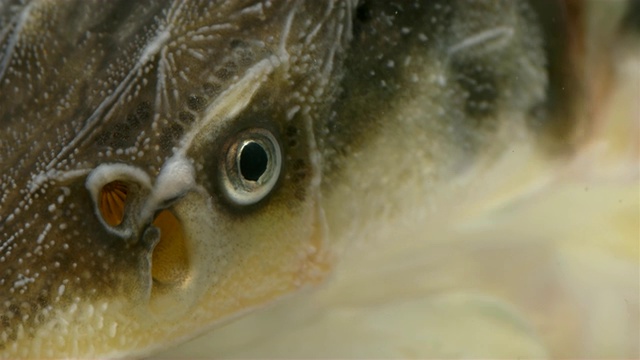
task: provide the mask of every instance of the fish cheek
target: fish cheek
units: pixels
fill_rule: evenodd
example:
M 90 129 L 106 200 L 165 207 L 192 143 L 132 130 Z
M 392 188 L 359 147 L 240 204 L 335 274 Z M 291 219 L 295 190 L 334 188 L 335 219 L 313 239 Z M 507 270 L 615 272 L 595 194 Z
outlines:
M 198 247 L 210 249 L 196 254 L 194 266 L 208 267 L 209 278 L 213 280 L 200 305 L 211 310 L 212 317 L 230 315 L 249 307 L 255 307 L 273 300 L 306 284 L 316 282 L 321 271 L 317 271 L 322 262 L 317 260 L 322 252 L 321 219 L 311 187 L 313 172 L 308 152 L 309 144 L 301 125 L 292 120 L 288 125 L 270 124 L 271 128 L 275 132 L 282 152 L 282 166 L 278 182 L 268 195 L 256 204 L 242 205 L 234 203 L 224 195 L 224 182 L 220 180 L 224 175 L 222 168 L 229 145 L 237 134 L 245 130 L 244 125 L 221 131 L 217 145 L 213 143 L 209 151 L 204 154 L 191 154 L 196 159 L 197 181 L 207 191 L 200 199 L 192 202 L 202 209 L 192 208 L 187 211 L 195 217 L 189 216 L 184 229 L 192 229 L 193 233 L 186 235 L 192 238 Z M 240 303 L 230 299 L 243 299 Z M 244 124 L 240 119 L 237 124 Z M 214 159 L 209 154 L 216 154 Z
M 14 284 L 0 299 L 9 304 L 9 312 L 0 311 L 0 322 L 9 335 L 7 340 L 14 341 L 19 348 L 32 337 L 43 339 L 43 345 L 56 338 L 52 332 L 64 323 L 68 328 L 77 330 L 79 334 L 92 333 L 102 335 L 108 328 L 95 328 L 96 319 L 104 317 L 106 323 L 116 307 L 109 306 L 118 298 L 131 307 L 144 304 L 148 293 L 148 282 L 145 275 L 145 260 L 138 248 L 127 244 L 121 237 L 106 231 L 94 212 L 92 198 L 85 188 L 84 178 L 63 182 L 51 181 L 32 195 L 33 205 L 5 227 L 4 231 L 23 233 L 31 247 L 17 248 L 2 253 L 7 261 L 0 267 L 3 282 Z M 40 274 L 29 281 L 20 281 L 25 274 Z M 64 343 L 51 343 L 52 348 L 62 351 Z M 6 345 L 5 340 L 0 339 L 0 348 Z M 27 310 L 23 304 L 32 304 Z M 37 218 L 46 220 L 36 223 Z M 97 308 L 96 302 L 104 305 Z M 81 338 L 78 343 L 88 340 Z

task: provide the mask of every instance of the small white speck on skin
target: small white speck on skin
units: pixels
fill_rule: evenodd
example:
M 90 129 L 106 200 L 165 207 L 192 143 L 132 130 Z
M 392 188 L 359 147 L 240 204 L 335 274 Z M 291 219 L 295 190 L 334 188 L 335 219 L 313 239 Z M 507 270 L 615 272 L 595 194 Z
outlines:
M 18 274 L 18 280 L 14 281 L 13 287 L 14 289 L 18 289 L 23 287 L 31 283 L 35 282 L 35 278 L 31 277 L 28 277 L 22 274 Z
M 496 48 L 504 46 L 509 42 L 514 35 L 514 30 L 509 27 L 497 27 L 495 28 L 489 29 L 473 35 L 464 39 L 458 43 L 452 46 L 448 49 L 448 53 L 451 55 L 464 50 L 475 47 L 482 46 L 496 47 Z
M 51 229 L 52 227 L 51 223 L 47 223 L 47 224 L 42 232 L 38 237 L 36 241 L 37 244 L 42 244 L 46 236 Z
M 113 338 L 116 335 L 117 331 L 117 323 L 113 322 L 115 323 L 111 323 L 109 327 L 109 336 Z
M 104 326 L 104 320 L 103 316 L 98 316 L 96 320 L 96 329 L 101 330 Z
M 89 304 L 86 309 L 86 316 L 88 317 L 92 317 L 94 314 L 94 306 L 90 304 Z
M 300 108 L 300 106 L 299 105 L 295 105 L 288 110 L 286 116 L 288 121 L 292 120 L 295 115 L 299 112 Z
M 404 66 L 408 66 L 410 65 L 412 61 L 412 57 L 410 56 L 406 56 L 404 60 L 403 66 L 404 64 Z

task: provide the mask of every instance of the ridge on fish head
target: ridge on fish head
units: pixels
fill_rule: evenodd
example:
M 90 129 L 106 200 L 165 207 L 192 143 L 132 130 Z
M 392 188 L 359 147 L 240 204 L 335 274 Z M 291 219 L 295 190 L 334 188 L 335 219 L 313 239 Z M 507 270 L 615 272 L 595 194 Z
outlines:
M 77 1 L 62 4 L 38 0 L 0 4 L 0 167 L 0 354 L 4 357 L 71 357 L 140 355 L 186 337 L 323 280 L 332 266 L 337 240 L 367 218 L 391 214 L 403 201 L 379 196 L 389 190 L 389 181 L 413 192 L 414 201 L 424 201 L 455 176 L 515 139 L 550 138 L 564 127 L 548 120 L 553 109 L 546 92 L 567 85 L 556 77 L 548 77 L 543 29 L 526 1 L 492 1 L 480 4 L 466 1 L 415 1 L 404 4 L 370 1 L 217 1 L 213 2 Z

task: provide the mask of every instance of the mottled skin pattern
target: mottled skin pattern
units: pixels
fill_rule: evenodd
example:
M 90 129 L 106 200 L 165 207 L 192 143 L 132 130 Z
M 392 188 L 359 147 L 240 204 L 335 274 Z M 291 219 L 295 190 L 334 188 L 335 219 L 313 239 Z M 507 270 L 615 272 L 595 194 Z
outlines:
M 336 231 L 331 219 L 345 215 L 333 210 L 332 192 L 348 174 L 350 153 L 391 130 L 395 137 L 415 134 L 427 144 L 414 161 L 428 168 L 424 183 L 449 178 L 475 160 L 478 153 L 504 141 L 497 135 L 508 119 L 516 129 L 544 134 L 558 130 L 549 125 L 554 106 L 548 102 L 547 92 L 562 85 L 558 75 L 548 82 L 550 52 L 545 52 L 544 37 L 533 10 L 520 1 L 416 1 L 412 2 L 296 1 L 52 1 L 0 2 L 0 356 L 9 357 L 112 356 L 141 353 L 185 337 L 196 331 L 322 279 L 332 259 L 327 243 Z M 239 131 L 256 127 L 268 129 L 276 136 L 283 153 L 283 171 L 273 192 L 255 205 L 237 206 L 221 195 L 220 159 Z M 159 235 L 151 224 L 161 209 L 170 209 L 184 225 L 189 256 L 189 276 L 176 284 L 160 284 L 152 278 L 150 257 Z M 101 164 L 125 164 L 126 168 L 113 167 L 112 180 L 125 179 L 132 185 L 123 223 L 116 232 L 100 221 L 86 178 Z M 168 158 L 188 168 L 186 182 L 175 185 Z M 135 179 L 128 177 L 134 168 L 145 176 Z M 409 102 L 417 97 L 423 105 Z M 411 115 L 403 110 L 410 103 Z

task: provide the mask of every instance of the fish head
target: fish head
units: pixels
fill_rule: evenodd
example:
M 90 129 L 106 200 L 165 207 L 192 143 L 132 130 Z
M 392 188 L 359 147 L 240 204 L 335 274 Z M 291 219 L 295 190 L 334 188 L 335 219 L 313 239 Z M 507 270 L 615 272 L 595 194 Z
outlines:
M 550 92 L 569 88 L 550 53 L 567 47 L 557 17 L 561 1 L 366 1 L 71 1 L 63 3 L 36 0 L 0 3 L 0 302 L 0 357 L 109 357 L 142 355 L 173 343 L 321 281 L 328 275 L 342 246 L 353 238 L 366 238 L 366 223 L 387 222 L 410 215 L 423 222 L 439 195 L 462 185 L 454 180 L 495 159 L 511 145 L 569 133 L 573 117 L 546 116 L 555 110 Z M 557 44 L 544 41 L 556 37 Z
M 253 309 L 324 278 L 331 262 L 323 214 L 319 206 L 321 173 L 318 146 L 313 127 L 318 118 L 328 117 L 340 77 L 338 64 L 348 37 L 350 4 L 342 2 L 245 2 L 104 3 L 77 2 L 61 6 L 47 1 L 9 4 L 2 9 L 3 32 L 0 70 L 2 102 L 0 229 L 1 323 L 0 350 L 12 357 L 111 356 L 137 354 L 177 341 L 198 330 Z

